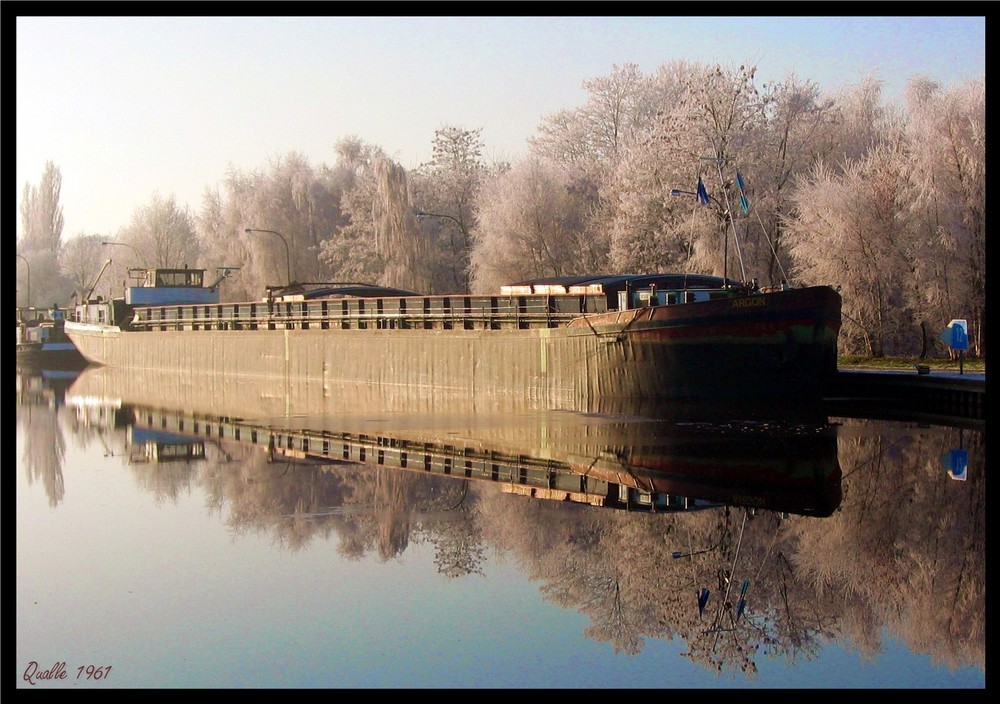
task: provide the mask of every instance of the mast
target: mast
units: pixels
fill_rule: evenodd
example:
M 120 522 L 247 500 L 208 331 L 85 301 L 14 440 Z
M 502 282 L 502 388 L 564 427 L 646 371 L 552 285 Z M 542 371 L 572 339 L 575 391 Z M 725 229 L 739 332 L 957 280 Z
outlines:
M 717 169 L 724 200 L 725 215 L 727 216 L 736 248 L 740 264 L 741 274 L 741 280 L 745 283 L 747 280 L 744 263 L 730 203 L 721 168 L 722 163 L 728 161 L 732 160 L 732 157 L 701 157 L 702 160 L 709 161 L 714 161 Z M 724 279 L 728 279 L 728 244 L 729 236 L 727 231 L 724 247 Z

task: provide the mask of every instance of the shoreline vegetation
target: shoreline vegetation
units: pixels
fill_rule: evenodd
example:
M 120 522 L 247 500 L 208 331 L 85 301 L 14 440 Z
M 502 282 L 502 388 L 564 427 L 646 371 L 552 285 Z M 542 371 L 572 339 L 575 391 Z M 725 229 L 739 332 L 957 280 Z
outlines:
M 443 123 L 429 137 L 431 160 L 407 169 L 385 148 L 355 136 L 325 135 L 331 158 L 315 163 L 298 151 L 274 154 L 264 168 L 228 169 L 194 208 L 158 190 L 119 230 L 62 238 L 61 169 L 48 160 L 38 184 L 24 183 L 16 285 L 18 304 L 116 297 L 136 265 L 230 271 L 224 294 L 231 301 L 253 301 L 276 282 L 366 282 L 429 294 L 491 295 L 512 282 L 562 276 L 566 272 L 684 272 L 733 278 L 756 278 L 764 287 L 825 285 L 839 289 L 843 300 L 837 350 L 843 354 L 951 357 L 939 334 L 959 314 L 966 322 L 969 355 L 985 358 L 985 74 L 947 87 L 914 75 L 902 103 L 884 99 L 877 76 L 865 76 L 842 91 L 825 92 L 814 82 L 792 76 L 782 82 L 761 82 L 753 63 L 732 67 L 675 60 L 645 73 L 637 64 L 615 65 L 608 74 L 584 81 L 580 102 L 541 117 L 524 156 L 511 160 L 493 157 L 482 128 Z
M 917 365 L 926 366 L 932 371 L 951 371 L 958 372 L 960 368 L 959 359 L 943 358 L 893 357 L 877 357 L 853 355 L 838 356 L 838 368 L 847 370 L 851 369 L 902 370 L 915 370 Z M 960 366 L 965 373 L 985 373 L 985 359 L 979 358 L 965 358 Z

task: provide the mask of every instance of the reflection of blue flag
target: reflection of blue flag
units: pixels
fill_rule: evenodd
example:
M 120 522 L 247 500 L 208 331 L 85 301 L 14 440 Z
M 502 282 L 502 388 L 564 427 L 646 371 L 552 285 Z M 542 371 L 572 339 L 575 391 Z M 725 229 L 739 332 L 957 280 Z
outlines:
M 741 586 L 740 593 L 740 598 L 737 609 L 737 621 L 743 614 L 745 609 L 746 603 L 745 597 L 750 585 L 749 579 L 744 579 Z
M 960 448 L 954 448 L 942 455 L 942 461 L 946 467 L 948 476 L 954 480 L 965 481 L 967 477 L 968 455 L 967 450 Z
M 707 588 L 702 588 L 699 594 L 698 599 L 699 615 L 702 616 L 706 605 L 709 598 L 710 592 Z
M 697 191 L 697 197 L 699 202 L 703 204 L 709 204 L 709 196 L 706 188 L 701 177 L 700 176 L 698 180 Z

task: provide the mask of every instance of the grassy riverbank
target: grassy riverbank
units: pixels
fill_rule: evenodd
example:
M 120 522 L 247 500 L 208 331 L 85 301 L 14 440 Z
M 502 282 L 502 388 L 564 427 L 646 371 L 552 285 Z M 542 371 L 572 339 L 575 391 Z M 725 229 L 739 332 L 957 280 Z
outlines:
M 954 360 L 943 358 L 932 359 L 928 358 L 922 360 L 916 357 L 876 357 L 854 356 L 840 356 L 838 360 L 838 367 L 842 369 L 855 369 L 914 370 L 917 364 L 929 367 L 933 371 L 953 371 L 958 372 L 960 367 L 958 358 Z M 962 369 L 966 372 L 985 373 L 985 359 L 971 359 L 965 358 L 962 363 Z

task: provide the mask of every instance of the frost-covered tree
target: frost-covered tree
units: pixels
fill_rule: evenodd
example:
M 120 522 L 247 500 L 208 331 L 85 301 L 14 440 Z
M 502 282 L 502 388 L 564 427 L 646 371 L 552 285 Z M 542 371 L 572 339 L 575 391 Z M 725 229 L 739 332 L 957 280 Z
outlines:
M 96 281 L 105 261 L 109 254 L 106 247 L 102 246 L 102 237 L 96 234 L 88 235 L 82 233 L 67 240 L 62 246 L 59 259 L 61 273 L 68 279 L 72 286 L 72 294 L 81 300 L 89 291 Z
M 906 213 L 907 187 L 905 154 L 888 147 L 878 147 L 863 160 L 847 164 L 842 174 L 834 173 L 821 162 L 800 185 L 793 200 L 797 217 L 789 221 L 788 231 L 797 279 L 805 284 L 837 284 L 842 290 L 844 324 L 841 334 L 842 352 L 883 356 L 891 349 L 897 354 L 917 340 L 913 325 L 912 309 L 908 306 L 906 292 L 912 272 L 910 256 L 915 228 Z
M 200 246 L 195 233 L 195 221 L 188 208 L 177 203 L 175 196 L 164 197 L 155 192 L 149 203 L 136 209 L 129 224 L 120 230 L 116 241 L 126 244 L 134 250 L 129 255 L 135 255 L 141 260 L 135 264 L 145 267 L 178 268 L 185 266 L 195 266 L 200 259 Z
M 231 169 L 224 180 L 220 191 L 206 191 L 199 220 L 207 265 L 241 266 L 239 278 L 227 285 L 234 289 L 238 286 L 256 297 L 266 285 L 285 284 L 288 277 L 297 282 L 327 281 L 331 273 L 322 254 L 323 245 L 344 222 L 341 201 L 342 194 L 325 168 L 314 169 L 301 153 L 291 152 L 271 161 L 266 169 L 247 171 Z M 247 229 L 269 231 L 245 233 Z
M 482 159 L 483 144 L 481 138 L 481 129 L 469 130 L 451 126 L 445 126 L 435 131 L 431 161 L 422 165 L 412 173 L 411 185 L 417 212 L 427 214 L 419 216 L 421 236 L 433 238 L 433 243 L 426 247 L 425 255 L 431 258 L 426 262 L 431 268 L 429 289 L 442 292 L 468 292 L 470 287 L 469 263 L 472 246 L 471 232 L 476 227 L 474 203 L 482 182 L 489 172 L 489 168 Z
M 605 189 L 605 199 L 608 203 L 609 269 L 616 272 L 637 273 L 651 273 L 661 271 L 686 270 L 722 274 L 722 242 L 718 209 L 698 207 L 693 198 L 675 198 L 669 194 L 677 187 L 687 191 L 687 175 L 681 161 L 670 158 L 663 142 L 651 138 L 644 147 L 636 146 L 618 165 L 613 182 Z
M 245 223 L 244 228 L 270 230 L 278 232 L 288 247 L 289 265 L 292 279 L 299 282 L 323 280 L 325 275 L 318 266 L 319 262 L 316 254 L 319 244 L 328 237 L 340 215 L 338 198 L 329 192 L 306 158 L 301 153 L 292 152 L 273 160 L 266 171 L 253 173 L 250 178 L 251 188 L 241 192 L 241 201 Z M 285 255 L 283 243 L 272 234 L 258 233 L 251 235 L 254 241 L 249 245 L 257 251 L 265 251 L 280 260 Z
M 479 223 L 472 263 L 474 293 L 488 293 L 497 291 L 501 285 L 536 277 L 595 273 L 593 268 L 603 257 L 603 253 L 593 250 L 593 239 L 586 236 L 586 202 L 569 188 L 564 171 L 538 158 L 529 157 L 484 183 L 477 215 Z
M 328 237 L 321 245 L 318 252 L 319 259 L 335 280 L 345 281 L 377 282 L 382 280 L 385 263 L 374 245 L 377 235 L 372 210 L 376 197 L 377 184 L 374 163 L 388 157 L 381 148 L 364 142 L 355 136 L 339 141 L 335 147 L 338 161 L 331 167 L 325 168 L 325 179 L 334 186 L 340 200 L 341 218 Z
M 608 205 L 617 195 L 608 191 L 621 162 L 629 157 L 630 147 L 638 143 L 646 144 L 657 114 L 676 92 L 676 82 L 673 75 L 664 69 L 655 77 L 644 76 L 635 64 L 614 65 L 610 74 L 584 81 L 582 85 L 587 94 L 586 102 L 578 108 L 560 110 L 546 117 L 537 129 L 538 134 L 529 139 L 531 153 L 563 168 L 569 188 L 588 204 L 591 236 L 597 249 L 606 250 L 610 247 L 611 224 Z
M 250 258 L 248 247 L 233 245 L 237 242 L 241 242 L 239 226 L 245 222 L 245 218 L 232 216 L 231 202 L 226 200 L 218 188 L 206 188 L 202 196 L 202 205 L 196 219 L 201 255 L 199 266 L 209 270 L 209 275 L 215 277 L 217 267 L 234 268 L 219 289 L 222 300 L 228 301 L 253 299 L 258 297 L 262 288 L 261 282 L 252 282 L 246 267 Z
M 838 115 L 833 100 L 820 92 L 819 86 L 809 81 L 801 81 L 791 74 L 783 82 L 765 84 L 761 91 L 764 97 L 766 122 L 752 150 L 748 148 L 732 167 L 743 176 L 748 209 L 744 214 L 741 209 L 735 211 L 753 274 L 766 284 L 775 285 L 789 277 L 790 259 L 784 244 L 784 217 L 791 209 L 790 198 L 795 177 L 805 173 L 820 160 L 828 157 L 836 146 Z
M 748 161 L 757 150 L 766 124 L 766 112 L 770 99 L 755 85 L 756 65 L 744 64 L 734 69 L 725 69 L 720 65 L 699 67 L 691 71 L 685 79 L 685 91 L 676 108 L 666 114 L 659 132 L 661 138 L 672 144 L 679 155 L 687 151 L 686 160 L 697 173 L 713 196 L 722 235 L 725 275 L 749 279 L 761 268 L 745 246 L 747 229 L 738 230 L 736 220 L 739 209 L 736 190 L 736 175 L 740 164 Z
M 584 81 L 583 86 L 588 95 L 585 105 L 575 109 L 561 110 L 546 118 L 538 128 L 539 135 L 530 140 L 533 151 L 558 163 L 586 165 L 598 163 L 613 164 L 623 152 L 624 148 L 645 132 L 659 107 L 654 100 L 655 93 L 651 79 L 643 75 L 637 65 L 630 64 L 614 65 L 611 74 Z
M 376 236 L 374 243 L 375 249 L 384 263 L 380 284 L 423 292 L 428 286 L 424 265 L 426 250 L 426 243 L 416 223 L 405 169 L 396 162 L 383 157 L 376 160 L 373 166 L 376 187 L 371 214 Z
M 755 66 L 741 66 L 736 70 L 677 63 L 660 73 L 653 89 L 660 98 L 657 115 L 645 132 L 629 143 L 602 197 L 610 241 L 611 266 L 620 271 L 646 271 L 679 269 L 719 275 L 742 271 L 742 260 L 727 213 L 735 206 L 727 199 L 736 175 L 728 162 L 754 144 L 753 136 L 763 127 L 765 102 L 754 84 Z M 712 197 L 706 209 L 693 196 L 700 177 Z M 683 193 L 681 198 L 671 195 L 675 190 Z
M 46 163 L 40 184 L 36 187 L 25 183 L 20 208 L 21 215 L 22 233 L 20 241 L 20 249 L 28 251 L 40 251 L 45 250 L 56 253 L 60 245 L 64 221 L 60 200 L 62 177 L 60 170 L 51 161 Z
M 849 163 L 865 157 L 871 150 L 883 144 L 888 139 L 893 139 L 900 127 L 901 117 L 893 108 L 885 104 L 882 92 L 883 83 L 875 75 L 866 75 L 857 84 L 842 87 L 833 95 L 838 114 L 835 124 L 834 137 L 836 148 L 831 157 L 831 163 Z
M 18 260 L 17 278 L 18 292 L 24 291 L 18 302 L 28 305 L 66 305 L 65 299 L 72 289 L 70 282 L 59 274 L 59 255 L 62 244 L 63 216 L 60 200 L 62 178 L 60 170 L 51 162 L 47 162 L 38 187 L 25 182 L 20 206 L 21 222 L 21 233 L 17 243 L 17 252 L 25 261 Z M 29 292 L 31 301 L 26 300 Z
M 908 121 L 906 133 L 913 162 L 909 171 L 913 189 L 911 208 L 922 229 L 914 256 L 915 300 L 911 303 L 919 312 L 920 320 L 934 333 L 943 329 L 952 318 L 969 319 L 970 353 L 985 356 L 985 79 L 981 78 L 946 90 L 926 78 L 916 78 L 909 83 L 907 94 Z

